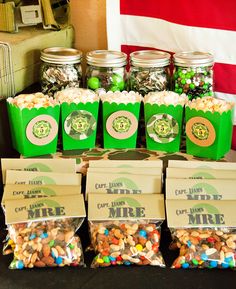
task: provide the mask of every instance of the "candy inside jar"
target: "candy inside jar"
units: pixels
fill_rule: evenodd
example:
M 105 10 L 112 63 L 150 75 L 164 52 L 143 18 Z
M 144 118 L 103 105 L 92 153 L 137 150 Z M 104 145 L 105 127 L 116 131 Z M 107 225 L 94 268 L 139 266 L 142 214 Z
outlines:
M 41 89 L 43 93 L 53 96 L 56 92 L 69 87 L 80 87 L 82 83 L 82 68 L 81 66 L 82 52 L 78 50 L 72 48 L 54 47 L 46 48 L 41 51 L 41 56 L 40 58 L 42 62 L 40 69 L 40 75 Z
M 98 50 L 94 51 L 88 52 L 86 57 L 87 61 L 86 80 L 86 84 L 87 88 L 94 90 L 104 89 L 107 91 L 111 90 L 112 91 L 123 91 L 126 87 L 126 66 L 127 60 L 126 62 L 127 55 L 124 53 L 116 51 L 102 50 Z
M 170 71 L 169 67 L 170 61 L 170 54 L 164 52 L 152 50 L 144 50 L 140 51 L 136 51 L 130 54 L 130 61 L 129 86 L 130 90 L 138 92 L 144 96 L 148 93 L 154 91 L 162 91 L 170 89 Z
M 182 52 L 174 54 L 174 63 L 175 67 L 174 72 L 174 91 L 180 94 L 184 93 L 187 94 L 190 100 L 194 98 L 213 95 L 213 65 L 214 61 L 213 56 L 209 53 L 194 51 L 187 52 Z

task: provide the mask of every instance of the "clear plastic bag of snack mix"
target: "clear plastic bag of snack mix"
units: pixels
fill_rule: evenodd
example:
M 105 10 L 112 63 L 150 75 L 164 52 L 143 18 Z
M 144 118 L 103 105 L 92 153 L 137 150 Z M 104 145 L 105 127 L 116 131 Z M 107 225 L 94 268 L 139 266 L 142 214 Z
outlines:
M 83 221 L 83 219 L 75 218 L 65 218 L 63 219 L 59 219 L 35 222 L 13 224 L 8 226 L 10 239 L 14 242 L 14 258 L 9 267 L 11 269 L 18 269 L 38 267 L 62 267 L 66 265 L 71 266 L 80 266 L 84 265 L 83 253 L 80 238 L 75 233 Z
M 82 247 L 80 238 L 75 234 L 83 222 L 86 214 L 85 211 L 83 195 L 79 194 L 78 195 L 58 196 L 38 199 L 18 200 L 6 200 L 5 213 L 9 242 L 14 256 L 9 268 L 12 269 L 18 269 L 38 267 L 52 267 L 75 266 L 84 266 L 84 261 Z
M 172 268 L 185 268 L 183 269 L 192 268 L 235 268 L 236 252 L 236 229 L 228 228 L 204 228 L 200 229 L 196 228 L 190 228 L 180 229 L 174 228 L 176 229 L 171 229 L 173 240 L 177 244 L 180 249 L 179 255 L 172 264 Z
M 159 251 L 161 231 L 160 227 L 162 222 L 158 222 L 149 220 L 131 220 L 127 221 L 117 220 L 111 221 L 90 221 L 89 223 L 91 238 L 91 242 L 96 255 L 92 263 L 91 267 L 95 268 L 98 267 L 104 267 L 118 265 L 153 265 L 163 267 L 165 267 L 165 264 L 160 251 Z

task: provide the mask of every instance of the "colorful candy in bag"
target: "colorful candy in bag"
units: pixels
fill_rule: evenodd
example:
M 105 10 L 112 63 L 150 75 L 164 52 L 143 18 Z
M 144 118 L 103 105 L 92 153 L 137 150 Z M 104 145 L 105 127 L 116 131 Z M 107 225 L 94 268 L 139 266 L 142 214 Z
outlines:
M 9 267 L 12 269 L 18 269 L 38 267 L 62 267 L 66 265 L 71 266 L 80 266 L 84 264 L 81 242 L 79 238 L 75 233 L 82 223 L 86 214 L 85 213 L 84 201 L 82 195 L 72 195 L 74 196 L 50 197 L 46 199 L 12 200 L 6 200 L 5 204 L 6 212 L 6 221 L 8 228 L 10 238 L 14 243 L 14 258 Z
M 172 231 L 172 236 L 181 244 L 180 249 L 180 256 L 173 262 L 172 268 L 206 268 L 231 268 L 235 267 L 236 229 L 226 229 L 228 228 L 220 229 L 214 229 L 177 229 Z
M 32 199 L 37 199 L 50 197 L 55 196 L 64 196 L 80 194 L 81 192 L 81 186 L 77 185 L 78 186 L 59 185 L 61 186 L 53 185 L 32 185 L 6 184 L 4 187 L 3 197 L 2 198 L 1 205 L 4 212 L 5 212 L 5 200 L 15 200 L 22 199 L 20 200 L 27 199 L 25 200 Z M 14 241 L 9 237 L 8 233 L 4 241 L 3 248 L 3 255 L 7 255 L 13 253 L 15 246 Z
M 92 246 L 96 254 L 91 267 L 105 267 L 113 265 L 153 265 L 165 267 L 161 252 L 159 251 L 160 239 L 160 234 L 161 224 L 165 217 L 164 212 L 164 199 L 163 195 L 157 194 L 133 195 L 126 196 L 101 194 L 89 194 L 89 211 L 88 215 Z
M 234 212 L 235 210 L 235 201 L 230 200 L 222 201 L 204 201 L 174 200 L 167 200 L 166 203 L 168 225 L 171 230 L 173 241 L 177 243 L 180 248 L 179 255 L 173 263 L 172 268 L 228 268 L 235 268 L 236 252 L 236 220 Z

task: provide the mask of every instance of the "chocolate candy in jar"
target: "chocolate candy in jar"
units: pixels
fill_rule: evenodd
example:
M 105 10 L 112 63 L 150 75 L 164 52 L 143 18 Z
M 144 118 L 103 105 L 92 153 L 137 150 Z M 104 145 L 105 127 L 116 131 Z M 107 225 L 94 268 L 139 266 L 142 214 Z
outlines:
M 94 90 L 104 89 L 107 91 L 122 91 L 126 89 L 126 72 L 127 56 L 124 52 L 105 50 L 96 50 L 87 53 L 86 58 L 87 62 L 86 77 L 86 84 L 87 88 Z
M 130 64 L 129 85 L 129 89 L 138 92 L 144 96 L 148 93 L 154 91 L 160 91 L 169 90 L 170 86 L 170 67 L 169 69 L 170 61 L 170 55 L 169 53 L 153 50 L 143 50 L 141 51 L 136 51 L 130 54 Z
M 82 56 L 82 52 L 78 50 L 73 48 L 55 47 L 49 47 L 51 48 L 46 48 L 41 51 L 41 62 L 40 75 L 41 89 L 44 94 L 48 94 L 49 96 L 53 96 L 56 92 L 69 87 L 80 87 L 82 83 L 82 69 L 81 64 Z
M 184 93 L 187 94 L 190 100 L 194 98 L 206 96 L 213 95 L 213 66 L 214 60 L 212 54 L 204 52 L 192 51 L 187 52 L 182 52 L 174 54 L 174 63 L 175 67 L 174 72 L 174 91 L 180 94 Z

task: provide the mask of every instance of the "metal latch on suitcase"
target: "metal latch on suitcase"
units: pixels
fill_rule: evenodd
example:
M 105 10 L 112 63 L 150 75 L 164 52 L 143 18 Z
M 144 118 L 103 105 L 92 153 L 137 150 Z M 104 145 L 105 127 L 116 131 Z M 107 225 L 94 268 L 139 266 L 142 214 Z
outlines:
M 30 5 L 26 6 L 23 6 L 17 7 L 14 9 L 15 15 L 15 24 L 16 32 L 18 31 L 18 27 L 27 26 L 38 25 L 36 24 L 42 23 L 42 18 L 41 9 L 40 5 Z

